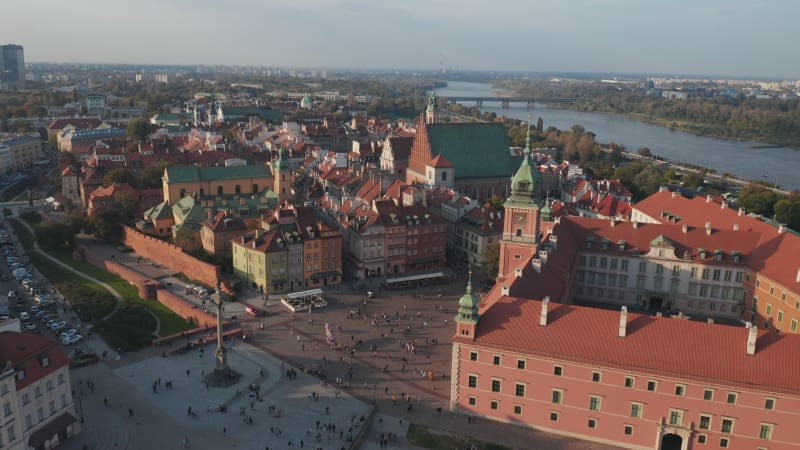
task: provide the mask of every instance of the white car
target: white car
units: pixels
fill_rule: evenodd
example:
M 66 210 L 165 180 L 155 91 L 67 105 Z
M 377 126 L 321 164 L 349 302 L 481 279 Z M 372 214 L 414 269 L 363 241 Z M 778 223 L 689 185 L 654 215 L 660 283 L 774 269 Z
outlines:
M 61 320 L 60 320 L 53 324 L 51 328 L 54 331 L 59 331 L 67 327 L 67 323 L 65 321 Z
M 60 334 L 60 339 L 63 340 L 77 334 L 78 333 L 76 329 L 70 329 L 66 331 L 65 331 Z
M 35 322 L 29 321 L 31 322 L 24 322 L 24 328 L 29 331 L 33 331 L 37 329 L 37 326 Z
M 30 319 L 30 316 L 28 312 L 24 311 L 23 311 L 19 313 L 19 318 L 22 320 L 26 320 Z
M 82 340 L 82 336 L 78 334 L 77 334 L 64 339 L 61 340 L 61 341 L 63 345 L 69 345 L 77 343 L 81 341 Z

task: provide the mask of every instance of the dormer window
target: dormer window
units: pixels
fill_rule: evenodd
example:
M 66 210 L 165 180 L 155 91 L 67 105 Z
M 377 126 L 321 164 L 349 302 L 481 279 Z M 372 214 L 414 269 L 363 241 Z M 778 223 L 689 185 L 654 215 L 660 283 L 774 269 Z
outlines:
M 602 246 L 603 250 L 607 250 L 609 247 L 610 242 L 609 239 L 605 238 L 602 241 Z
M 734 263 L 739 263 L 741 260 L 741 254 L 737 251 L 733 251 L 732 254 L 732 258 Z
M 526 191 L 528 191 L 529 187 L 529 182 L 525 181 L 521 181 L 518 185 L 519 190 Z
M 25 379 L 25 370 L 23 369 L 19 369 L 16 374 L 16 379 L 17 381 L 21 381 Z
M 707 250 L 704 248 L 699 248 L 698 251 L 700 260 L 701 259 L 705 259 L 707 255 Z
M 622 240 L 618 241 L 618 250 L 622 252 L 623 251 L 625 250 L 626 242 L 625 240 Z
M 723 251 L 718 249 L 718 250 L 715 251 L 715 261 L 718 262 L 722 262 L 724 256 L 724 252 Z
M 593 245 L 594 239 L 594 237 L 592 236 L 588 236 L 586 239 L 586 248 L 591 249 Z
M 40 362 L 43 368 L 45 368 L 49 366 L 49 359 L 48 355 L 42 355 L 40 358 Z

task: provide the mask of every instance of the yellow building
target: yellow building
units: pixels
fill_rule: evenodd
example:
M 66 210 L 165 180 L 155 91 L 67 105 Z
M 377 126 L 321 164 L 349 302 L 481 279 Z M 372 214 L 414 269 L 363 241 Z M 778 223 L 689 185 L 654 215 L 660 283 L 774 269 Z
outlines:
M 274 180 L 271 168 L 267 165 L 255 165 L 251 166 L 207 167 L 183 166 L 168 166 L 162 178 L 163 183 L 164 199 L 168 204 L 173 204 L 185 196 L 196 194 L 200 197 L 245 194 L 259 195 L 265 188 L 273 186 Z
M 10 156 L 10 166 L 17 170 L 26 168 L 31 166 L 36 162 L 43 159 L 41 138 L 37 135 L 33 136 L 20 136 L 0 142 L 3 146 L 8 147 Z

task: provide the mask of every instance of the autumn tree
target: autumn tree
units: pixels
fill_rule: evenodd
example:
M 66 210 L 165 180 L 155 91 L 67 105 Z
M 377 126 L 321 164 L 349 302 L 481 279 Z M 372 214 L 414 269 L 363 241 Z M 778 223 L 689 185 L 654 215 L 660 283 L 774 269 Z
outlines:
M 485 256 L 485 261 L 482 266 L 482 270 L 486 280 L 494 280 L 498 277 L 499 269 L 500 249 L 499 242 L 491 245 L 486 249 Z

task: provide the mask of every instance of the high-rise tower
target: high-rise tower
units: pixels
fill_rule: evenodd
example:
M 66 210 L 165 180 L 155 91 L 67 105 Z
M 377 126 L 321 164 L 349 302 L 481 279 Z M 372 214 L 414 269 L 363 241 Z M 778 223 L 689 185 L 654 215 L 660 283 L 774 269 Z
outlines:
M 0 46 L 0 87 L 5 88 L 25 89 L 25 67 L 23 46 L 11 44 Z

